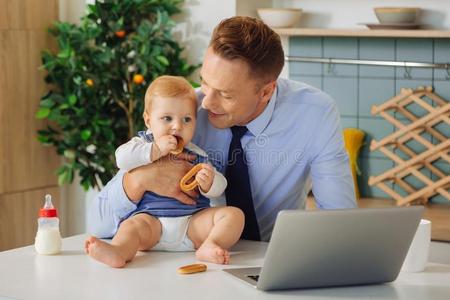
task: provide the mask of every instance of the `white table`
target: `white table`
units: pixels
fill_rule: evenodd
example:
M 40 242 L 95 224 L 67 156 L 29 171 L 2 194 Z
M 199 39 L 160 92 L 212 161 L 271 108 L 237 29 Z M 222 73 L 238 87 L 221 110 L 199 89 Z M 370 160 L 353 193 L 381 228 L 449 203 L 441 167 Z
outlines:
M 424 273 L 401 273 L 395 282 L 381 285 L 266 292 L 259 291 L 239 281 L 225 273 L 220 269 L 245 266 L 261 266 L 267 244 L 258 242 L 241 241 L 233 248 L 231 265 L 226 266 L 209 264 L 207 272 L 190 275 L 178 275 L 176 269 L 180 266 L 197 262 L 193 253 L 144 252 L 123 269 L 110 268 L 93 260 L 82 251 L 85 234 L 63 239 L 63 249 L 61 255 L 51 256 L 41 256 L 36 254 L 32 246 L 6 251 L 0 253 L 0 299 L 64 299 L 179 299 L 206 299 L 211 300 L 230 299 L 234 300 L 241 299 L 342 299 L 450 299 L 450 265 L 429 263 Z

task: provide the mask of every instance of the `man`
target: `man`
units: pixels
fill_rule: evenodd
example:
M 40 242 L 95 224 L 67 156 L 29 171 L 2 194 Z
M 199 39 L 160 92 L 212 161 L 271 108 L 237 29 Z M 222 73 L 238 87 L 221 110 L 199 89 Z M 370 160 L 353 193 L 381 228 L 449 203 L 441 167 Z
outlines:
M 260 20 L 248 17 L 234 17 L 222 21 L 214 30 L 201 70 L 201 91 L 198 95 L 201 106 L 197 118 L 197 131 L 193 141 L 207 152 L 218 168 L 227 177 L 226 204 L 241 208 L 245 215 L 245 226 L 242 238 L 267 241 L 270 237 L 277 214 L 282 209 L 304 208 L 309 181 L 312 180 L 312 190 L 318 207 L 323 209 L 352 208 L 356 206 L 352 179 L 347 156 L 342 139 L 339 116 L 335 103 L 328 95 L 306 84 L 278 78 L 284 64 L 284 55 L 279 36 Z M 172 197 L 186 204 L 195 204 L 195 192 L 188 195 L 180 191 L 178 181 L 192 166 L 187 160 L 165 159 L 159 162 L 135 169 L 127 173 L 118 173 L 101 192 L 94 202 L 90 212 L 89 232 L 102 237 L 113 236 L 121 219 L 135 208 L 145 191 L 149 190 L 162 195 Z

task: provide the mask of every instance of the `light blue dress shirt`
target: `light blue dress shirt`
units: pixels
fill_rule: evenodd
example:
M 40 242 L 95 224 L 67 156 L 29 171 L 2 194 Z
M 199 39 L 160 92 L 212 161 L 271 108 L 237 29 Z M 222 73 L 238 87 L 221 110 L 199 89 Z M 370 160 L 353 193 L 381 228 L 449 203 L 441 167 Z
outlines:
M 306 84 L 285 79 L 278 79 L 276 90 L 262 114 L 247 124 L 248 131 L 241 140 L 248 163 L 252 194 L 262 240 L 269 240 L 277 214 L 280 210 L 304 208 L 306 197 L 312 182 L 312 190 L 318 207 L 324 209 L 356 208 L 353 181 L 349 165 L 348 156 L 344 147 L 343 138 L 339 115 L 335 102 L 327 94 Z M 100 193 L 92 204 L 88 218 L 88 231 L 102 237 L 113 236 L 122 217 L 137 207 L 126 196 L 122 186 L 123 173 L 119 172 Z M 206 110 L 200 109 L 197 118 L 197 127 L 193 142 L 204 150 L 220 172 L 225 173 L 229 146 L 232 135 L 230 129 L 218 129 L 209 124 Z M 225 199 L 219 199 L 217 204 L 225 204 Z

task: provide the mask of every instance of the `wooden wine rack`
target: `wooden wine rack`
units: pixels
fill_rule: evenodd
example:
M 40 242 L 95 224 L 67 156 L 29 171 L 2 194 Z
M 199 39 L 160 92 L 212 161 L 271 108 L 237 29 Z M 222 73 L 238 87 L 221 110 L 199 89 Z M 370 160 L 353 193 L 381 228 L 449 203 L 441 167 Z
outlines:
M 400 93 L 379 106 L 373 106 L 371 110 L 372 115 L 379 115 L 394 126 L 396 130 L 391 134 L 378 141 L 372 140 L 370 147 L 371 151 L 380 151 L 395 163 L 394 167 L 378 175 L 369 177 L 369 185 L 375 185 L 396 200 L 397 206 L 403 206 L 411 204 L 426 204 L 430 198 L 438 194 L 450 201 L 450 176 L 436 166 L 435 161 L 450 164 L 450 140 L 447 134 L 438 129 L 438 125 L 445 127 L 450 125 L 450 103 L 434 93 L 432 87 L 420 87 L 416 89 L 401 89 Z M 419 152 L 410 146 L 416 142 L 422 145 L 424 150 Z M 415 106 L 426 113 L 419 116 L 412 111 Z M 404 192 L 400 193 L 389 185 L 391 181 Z M 413 186 L 410 182 L 413 176 L 418 183 Z M 435 176 L 426 176 L 430 173 Z M 404 155 L 399 155 L 400 151 Z

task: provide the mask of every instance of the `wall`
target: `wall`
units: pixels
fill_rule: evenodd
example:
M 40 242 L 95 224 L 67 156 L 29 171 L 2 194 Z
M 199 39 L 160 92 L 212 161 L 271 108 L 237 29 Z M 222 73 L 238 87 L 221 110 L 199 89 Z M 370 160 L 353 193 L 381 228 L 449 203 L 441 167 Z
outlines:
M 363 196 L 376 197 L 388 197 L 382 191 L 375 187 L 368 187 L 367 182 L 369 175 L 377 175 L 394 165 L 380 152 L 370 153 L 368 147 L 372 138 L 379 139 L 393 132 L 394 127 L 382 118 L 371 116 L 370 109 L 372 105 L 380 104 L 397 94 L 402 87 L 434 86 L 436 93 L 450 102 L 450 75 L 443 70 L 411 68 L 409 78 L 404 67 L 357 66 L 353 65 L 333 65 L 314 63 L 306 63 L 290 62 L 289 67 L 289 74 L 291 79 L 302 81 L 319 88 L 330 94 L 336 101 L 339 108 L 343 127 L 354 127 L 359 128 L 366 132 L 368 136 L 366 143 L 361 153 L 360 166 L 363 174 L 360 178 L 361 192 Z M 361 38 L 344 38 L 296 37 L 290 39 L 290 45 L 289 54 L 295 56 L 345 58 L 351 59 L 426 62 L 433 63 L 442 63 L 450 61 L 450 39 L 407 39 Z M 437 167 L 449 175 L 450 169 L 448 163 L 438 162 Z M 439 126 L 440 131 L 450 137 L 450 125 Z M 434 202 L 450 203 L 439 196 L 432 198 Z M 419 150 L 419 145 L 412 145 L 413 149 Z M 412 181 L 413 186 L 419 184 Z M 430 172 L 425 175 L 431 177 Z M 432 137 L 426 137 L 432 141 Z
M 178 23 L 174 32 L 175 36 L 185 48 L 185 54 L 190 64 L 197 64 L 201 63 L 212 33 L 214 28 L 221 20 L 237 15 L 248 15 L 256 17 L 256 7 L 268 7 L 272 6 L 272 0 L 228 0 L 219 2 L 207 0 L 185 0 L 182 8 L 182 12 L 174 17 L 175 21 Z M 195 80 L 199 81 L 198 71 L 191 76 Z
M 68 236 L 85 232 L 86 214 L 85 212 L 88 199 L 84 191 L 79 183 L 79 177 L 75 176 L 73 184 L 61 186 L 60 188 L 61 198 L 61 231 L 64 236 Z M 95 0 L 59 0 L 59 21 L 74 23 L 78 24 L 82 15 L 84 15 L 87 3 L 91 3 Z
M 177 25 L 174 31 L 174 36 L 181 44 L 185 49 L 184 54 L 190 64 L 197 64 L 201 63 L 212 32 L 215 26 L 223 19 L 234 15 L 236 7 L 234 1 L 229 1 L 228 5 L 217 5 L 217 2 L 205 0 L 186 0 L 181 8 L 182 12 L 174 17 Z M 199 78 L 198 71 L 191 77 L 198 82 Z

